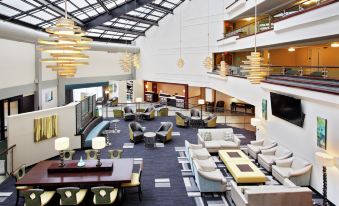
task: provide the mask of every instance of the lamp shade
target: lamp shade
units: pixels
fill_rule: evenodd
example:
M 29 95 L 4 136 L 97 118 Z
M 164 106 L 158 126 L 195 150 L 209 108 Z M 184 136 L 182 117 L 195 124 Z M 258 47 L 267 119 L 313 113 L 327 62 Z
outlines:
M 201 105 L 205 104 L 205 100 L 203 99 L 199 99 L 198 102 L 199 105 Z
M 106 147 L 106 138 L 104 137 L 96 137 L 92 139 L 92 148 L 95 149 L 102 149 Z
M 329 154 L 321 152 L 316 152 L 315 154 L 316 162 L 320 165 L 324 167 L 330 167 L 335 166 L 335 164 L 334 157 L 329 155 Z
M 59 137 L 61 138 L 57 138 L 55 141 L 55 150 L 59 151 L 68 149 L 69 147 L 69 138 L 67 137 Z
M 142 98 L 141 97 L 138 97 L 134 100 L 138 103 L 141 103 L 142 102 Z
M 261 120 L 258 118 L 251 118 L 251 125 L 255 127 L 259 126 L 261 124 Z

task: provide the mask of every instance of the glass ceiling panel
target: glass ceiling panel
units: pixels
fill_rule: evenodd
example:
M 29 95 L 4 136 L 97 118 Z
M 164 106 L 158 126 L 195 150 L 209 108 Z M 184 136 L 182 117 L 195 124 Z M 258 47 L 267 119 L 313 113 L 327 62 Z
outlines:
M 19 14 L 20 12 L 10 8 L 6 6 L 3 6 L 1 3 L 0 5 L 0 14 L 4 14 L 3 15 L 11 17 L 12 16 Z
M 36 8 L 30 4 L 23 2 L 25 1 L 19 0 L 2 0 L 1 2 L 10 6 L 14 8 L 18 9 L 22 11 L 27 11 L 31 9 Z

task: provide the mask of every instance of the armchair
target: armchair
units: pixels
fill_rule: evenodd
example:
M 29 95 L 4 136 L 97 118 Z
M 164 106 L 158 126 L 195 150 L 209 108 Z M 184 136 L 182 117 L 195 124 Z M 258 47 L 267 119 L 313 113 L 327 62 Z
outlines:
M 122 110 L 118 109 L 113 109 L 113 112 L 114 118 L 123 118 L 124 116 L 124 112 Z
M 272 174 L 279 182 L 283 182 L 286 177 L 296 185 L 299 186 L 309 186 L 310 182 L 311 172 L 312 168 L 312 164 L 303 159 L 302 159 L 298 157 L 292 157 L 287 159 L 281 160 L 277 160 L 275 165 L 272 166 Z
M 215 103 L 213 102 L 206 102 L 206 106 L 205 111 L 208 112 L 214 112 L 214 107 Z
M 272 169 L 272 165 L 275 164 L 275 161 L 284 159 L 288 158 L 292 156 L 292 152 L 290 151 L 286 148 L 281 146 L 277 146 L 270 149 L 265 150 L 261 150 L 261 154 L 258 154 L 258 160 L 259 164 L 263 167 L 268 171 L 271 171 Z
M 157 139 L 158 139 L 162 142 L 164 143 L 171 140 L 172 139 L 173 125 L 171 122 L 167 122 L 163 123 L 157 131 L 156 134 Z
M 59 188 L 58 187 L 57 192 L 60 196 L 60 205 L 78 205 L 82 203 L 86 195 L 87 191 L 87 189 L 81 189 L 77 187 L 66 187 L 64 188 Z
M 149 107 L 143 112 L 142 117 L 147 120 L 153 120 L 155 117 L 155 108 L 152 106 Z
M 135 119 L 136 117 L 135 113 L 133 111 L 129 106 L 125 106 L 124 109 L 124 118 L 126 121 L 130 121 Z
M 200 119 L 201 116 L 200 111 L 198 109 L 194 108 L 192 108 L 190 112 L 192 118 L 193 117 L 199 117 Z
M 186 116 L 179 112 L 176 112 L 176 125 L 178 126 L 187 127 L 189 126 L 189 122 L 190 118 Z
M 25 199 L 25 206 L 43 206 L 49 203 L 53 197 L 55 193 L 55 191 L 45 191 L 42 189 L 29 189 L 21 192 Z
M 277 144 L 274 140 L 266 138 L 267 139 L 262 139 L 254 141 L 251 141 L 250 144 L 247 144 L 248 150 L 249 155 L 255 159 L 256 161 L 258 158 L 258 154 L 263 150 L 269 149 L 276 146 Z
M 224 101 L 218 101 L 216 104 L 216 112 L 224 112 L 225 111 L 224 107 L 225 103 Z
M 144 138 L 144 131 L 140 123 L 136 122 L 132 122 L 130 123 L 129 124 L 129 129 L 130 139 L 131 141 L 137 143 L 135 142 L 139 142 L 143 140 Z
M 107 186 L 102 186 L 98 187 L 95 187 L 91 188 L 91 190 L 94 194 L 93 201 L 94 205 L 98 205 L 113 204 L 115 201 L 118 195 L 118 189 L 113 187 Z
M 208 117 L 203 120 L 204 122 L 204 126 L 208 128 L 215 128 L 217 125 L 217 121 L 216 123 L 217 119 L 217 115 L 213 114 L 210 114 Z
M 158 116 L 161 117 L 167 117 L 168 115 L 168 113 L 169 109 L 165 107 L 161 108 L 160 108 L 158 112 Z

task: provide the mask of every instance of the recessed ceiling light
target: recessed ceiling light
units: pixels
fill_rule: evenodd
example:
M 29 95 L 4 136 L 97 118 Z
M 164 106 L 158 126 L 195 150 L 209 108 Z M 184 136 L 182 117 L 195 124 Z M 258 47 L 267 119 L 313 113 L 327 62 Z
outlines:
M 289 48 L 288 49 L 289 52 L 294 52 L 295 50 L 295 48 L 293 47 L 291 47 Z
M 331 42 L 331 47 L 334 47 L 335 48 L 339 47 L 339 42 L 333 42 L 332 44 Z
M 247 17 L 249 18 L 245 18 L 244 20 L 249 21 L 253 20 L 255 18 L 251 17 Z

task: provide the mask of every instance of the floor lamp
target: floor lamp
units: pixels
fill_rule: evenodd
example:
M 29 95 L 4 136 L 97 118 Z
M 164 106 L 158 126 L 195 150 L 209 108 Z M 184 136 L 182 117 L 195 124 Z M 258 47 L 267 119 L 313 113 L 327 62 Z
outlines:
M 200 105 L 201 111 L 200 115 L 201 119 L 201 125 L 202 123 L 202 119 L 203 105 L 205 104 L 205 100 L 203 99 L 199 99 L 198 101 L 198 105 Z
M 335 166 L 335 164 L 334 157 L 333 157 L 326 153 L 320 152 L 316 152 L 315 155 L 316 162 L 323 167 L 323 206 L 328 206 L 329 204 L 327 198 L 327 167 L 331 167 Z

